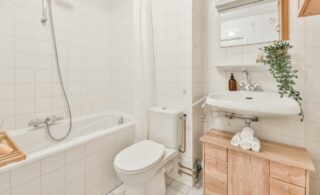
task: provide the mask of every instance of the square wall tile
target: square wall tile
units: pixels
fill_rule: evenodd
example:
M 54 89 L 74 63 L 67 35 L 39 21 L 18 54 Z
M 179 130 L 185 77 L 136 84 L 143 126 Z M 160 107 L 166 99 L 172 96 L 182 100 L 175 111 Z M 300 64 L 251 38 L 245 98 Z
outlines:
M 35 179 L 40 177 L 40 162 L 35 162 L 16 169 L 12 171 L 11 172 L 11 183 L 12 187 L 14 187 Z
M 65 166 L 65 154 L 64 152 L 62 153 L 48 157 L 48 158 L 41 160 L 41 174 L 44 175 L 55 170 L 59 168 L 61 168 Z
M 66 168 L 66 182 L 69 183 L 70 183 L 84 176 L 86 172 L 86 163 L 85 158 L 82 158 L 72 163 L 67 165 Z
M 9 172 L 5 173 L 0 174 L 0 192 L 2 192 L 7 191 L 10 187 L 10 176 Z
M 81 195 L 85 195 L 85 177 L 81 177 L 76 180 L 68 184 L 67 183 L 66 190 L 66 194 L 69 195 L 74 195 L 72 194 Z
M 37 195 L 42 195 L 41 190 L 40 178 L 37 178 L 37 179 L 30 181 L 22 185 L 15 187 L 14 186 L 11 190 L 11 195 L 24 195 L 28 194 Z
M 44 194 L 50 194 L 57 190 L 63 186 L 65 185 L 65 168 L 61 168 L 61 169 L 56 170 L 45 175 L 41 176 L 41 193 Z

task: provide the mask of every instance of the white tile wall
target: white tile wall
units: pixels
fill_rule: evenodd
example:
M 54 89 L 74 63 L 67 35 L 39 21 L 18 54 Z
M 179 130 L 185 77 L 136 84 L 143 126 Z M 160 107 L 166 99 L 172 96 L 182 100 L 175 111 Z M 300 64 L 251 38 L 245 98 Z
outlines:
M 306 147 L 310 153 L 315 164 L 319 165 L 320 155 L 319 151 L 320 143 L 317 137 L 320 126 L 318 118 L 320 111 L 320 101 L 317 95 L 318 91 L 319 77 L 317 76 L 320 64 L 317 55 L 320 51 L 319 29 L 320 25 L 320 16 L 315 16 L 304 18 L 297 18 L 297 2 L 290 0 L 290 42 L 294 47 L 291 52 L 292 53 L 294 66 L 300 71 L 298 86 L 303 95 L 304 101 L 304 109 L 306 113 L 306 118 L 304 122 L 300 123 L 299 118 L 295 117 L 290 119 L 264 119 L 263 117 L 259 123 L 253 124 L 259 137 L 298 146 Z M 227 82 L 229 78 L 229 73 L 220 72 L 214 67 L 218 65 L 233 64 L 254 63 L 258 52 L 258 48 L 264 47 L 262 44 L 225 48 L 219 48 L 219 16 L 215 8 L 215 0 L 205 0 L 204 5 L 205 10 L 204 13 L 204 45 L 205 43 L 204 54 L 205 67 L 204 74 L 205 79 L 204 86 L 205 93 L 227 89 Z M 227 129 L 233 131 L 238 131 L 244 122 L 237 120 L 228 120 L 211 115 L 207 118 L 208 122 L 205 129 L 207 132 L 210 128 Z M 265 91 L 276 91 L 277 89 L 273 78 L 267 73 L 253 73 L 253 79 L 260 84 Z M 318 169 L 316 173 L 312 174 L 311 184 L 312 190 L 311 195 L 319 195 L 320 178 L 319 180 L 320 170 Z M 243 74 L 236 74 L 236 79 L 240 82 L 244 80 Z
M 127 95 L 132 89 L 132 67 L 130 63 L 132 45 L 131 40 L 133 32 L 132 18 L 133 10 L 132 1 L 128 0 L 80 0 L 78 1 L 71 1 L 64 4 L 53 1 L 53 10 L 60 60 L 63 76 L 70 100 L 73 116 L 85 115 L 101 111 L 112 110 L 132 111 L 132 105 Z M 66 108 L 59 83 L 53 54 L 49 24 L 45 25 L 40 24 L 41 10 L 41 1 L 37 0 L 23 1 L 15 1 L 5 0 L 0 2 L 0 89 L 2 93 L 0 100 L 1 109 L 0 114 L 0 120 L 5 120 L 4 125 L 0 128 L 7 131 L 26 127 L 28 121 L 35 117 L 41 117 L 53 114 L 58 114 L 66 116 Z
M 69 164 L 66 165 L 66 182 L 69 183 L 73 182 L 84 176 L 85 174 L 86 163 L 85 158 L 82 158 L 73 163 Z
M 203 82 L 203 60 L 202 55 L 203 51 L 202 28 L 202 0 L 196 0 L 182 1 L 176 0 L 172 1 L 164 0 L 153 0 L 153 19 L 154 27 L 155 49 L 156 71 L 157 100 L 158 105 L 163 106 L 176 108 L 180 109 L 187 114 L 187 148 L 186 153 L 180 156 L 184 165 L 192 167 L 195 160 L 199 157 L 200 147 L 198 143 L 199 136 L 202 135 L 202 124 L 194 121 L 195 117 L 200 117 L 199 107 L 193 108 L 191 104 L 203 96 L 203 92 L 202 88 Z M 196 181 L 187 176 L 179 176 L 176 174 L 171 174 L 171 176 L 191 186 Z
M 64 153 L 62 154 L 54 155 L 47 158 L 41 161 L 41 174 L 45 174 L 53 171 L 59 168 L 61 168 L 65 166 L 65 162 L 66 162 L 65 158 L 65 154 Z
M 0 195 L 49 195 L 89 195 L 93 194 L 98 195 L 106 195 L 122 182 L 117 177 L 113 167 L 113 160 L 116 154 L 133 142 L 133 128 L 125 128 L 100 138 L 92 142 L 84 144 L 44 159 L 34 162 L 12 171 L 0 174 Z M 112 145 L 102 145 L 103 140 L 109 140 L 114 138 L 118 141 Z
M 197 102 L 205 96 L 203 89 L 204 79 L 203 75 L 204 71 L 203 52 L 203 0 L 193 0 L 192 17 L 193 18 L 192 25 L 192 43 L 193 41 L 192 50 L 193 53 L 192 56 L 192 102 Z M 192 110 L 192 140 L 191 144 L 193 149 L 193 163 L 198 159 L 202 159 L 202 146 L 200 142 L 199 143 L 199 139 L 203 134 L 203 124 L 200 120 L 202 113 L 202 109 L 201 107 L 202 103 L 196 104 L 198 105 L 193 105 Z
M 33 163 L 22 167 L 14 170 L 11 173 L 11 186 L 16 186 L 21 185 L 21 184 L 39 177 L 40 175 L 40 162 L 36 162 L 38 163 Z
M 133 94 L 135 89 L 134 84 L 134 75 L 135 71 L 134 66 L 134 55 L 133 48 L 134 50 L 133 40 L 134 36 L 133 31 L 134 24 L 133 17 L 133 0 L 110 0 L 111 16 L 112 20 L 111 22 L 112 28 L 110 34 L 112 48 L 110 51 L 111 70 L 112 74 L 107 75 L 111 80 L 111 86 L 110 84 L 111 91 L 112 109 L 126 112 L 133 113 L 134 105 L 134 99 L 129 94 Z
M 8 190 L 10 187 L 10 174 L 8 173 L 4 173 L 0 175 L 0 192 L 2 192 Z
M 50 194 L 65 186 L 66 181 L 65 180 L 65 167 L 58 169 L 46 174 L 42 174 L 41 177 L 41 194 Z
M 152 3 L 154 36 L 155 42 L 155 59 L 157 104 L 160 106 L 169 107 L 179 109 L 188 115 L 187 120 L 187 148 L 186 153 L 181 155 L 184 165 L 191 167 L 193 166 L 192 129 L 192 57 L 193 53 L 192 46 L 192 0 L 183 1 L 175 0 L 154 0 Z M 192 186 L 193 182 L 192 179 L 186 176 L 180 177 L 176 170 L 172 172 L 171 176 L 184 182 Z
M 24 183 L 23 184 L 12 189 L 11 188 L 11 193 L 12 195 L 27 194 L 41 195 L 41 183 L 40 178 L 37 178 L 37 179 Z
M 156 61 L 156 76 L 157 84 L 158 104 L 166 106 L 185 108 L 192 95 L 191 87 L 192 49 L 192 1 L 177 1 L 155 0 L 153 3 L 153 15 Z
M 77 0 L 64 3 L 53 1 L 53 10 L 62 74 L 70 101 L 73 116 L 86 115 L 101 111 L 112 110 L 133 112 L 133 102 L 128 95 L 133 93 L 133 66 L 132 62 L 133 12 L 132 0 Z M 18 129 L 27 127 L 27 123 L 34 117 L 43 117 L 52 114 L 66 115 L 66 108 L 59 82 L 53 54 L 49 24 L 45 25 L 40 24 L 41 10 L 41 1 L 37 0 L 23 1 L 0 0 L 0 92 L 0 121 L 5 120 L 1 129 L 6 131 Z M 45 195 L 105 194 L 113 189 L 120 182 L 113 169 L 113 160 L 116 154 L 130 143 L 132 136 L 127 136 L 127 132 L 121 132 L 116 135 L 103 137 L 98 140 L 42 160 L 10 172 L 0 175 L 0 195 L 38 194 Z M 113 141 L 116 137 L 117 143 Z

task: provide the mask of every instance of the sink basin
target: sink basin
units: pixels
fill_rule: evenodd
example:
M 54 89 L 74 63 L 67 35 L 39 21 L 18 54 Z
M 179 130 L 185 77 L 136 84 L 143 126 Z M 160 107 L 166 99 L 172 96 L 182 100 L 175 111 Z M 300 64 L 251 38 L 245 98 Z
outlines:
M 218 108 L 220 110 L 225 111 L 231 113 L 247 115 L 252 116 L 269 117 L 290 116 L 299 114 L 300 108 L 298 104 L 294 99 L 286 97 L 281 98 L 278 93 L 266 92 L 260 92 L 238 91 L 232 92 L 228 91 L 224 91 L 209 95 L 206 100 L 206 103 L 211 106 Z

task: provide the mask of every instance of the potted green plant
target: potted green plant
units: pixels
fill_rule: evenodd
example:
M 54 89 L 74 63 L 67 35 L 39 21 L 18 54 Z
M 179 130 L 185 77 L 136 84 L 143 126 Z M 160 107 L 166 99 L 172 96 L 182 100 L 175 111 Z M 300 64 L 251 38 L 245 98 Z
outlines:
M 288 42 L 284 41 L 277 41 L 270 45 L 263 48 L 264 53 L 265 55 L 264 64 L 269 66 L 269 70 L 275 79 L 277 83 L 278 91 L 281 97 L 286 96 L 293 98 L 298 103 L 300 107 L 300 112 L 301 120 L 302 122 L 304 118 L 304 114 L 302 106 L 302 100 L 301 93 L 297 90 L 295 88 L 296 83 L 295 80 L 298 79 L 298 70 L 294 69 L 292 65 L 291 57 L 287 51 L 293 47 Z

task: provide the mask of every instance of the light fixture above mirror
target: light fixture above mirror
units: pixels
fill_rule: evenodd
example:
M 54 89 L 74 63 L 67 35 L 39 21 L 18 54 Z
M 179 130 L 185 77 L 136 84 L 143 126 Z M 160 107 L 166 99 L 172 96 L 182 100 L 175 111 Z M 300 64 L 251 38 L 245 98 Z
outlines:
M 230 9 L 249 4 L 261 1 L 264 1 L 262 0 L 216 0 L 216 7 L 219 12 Z

